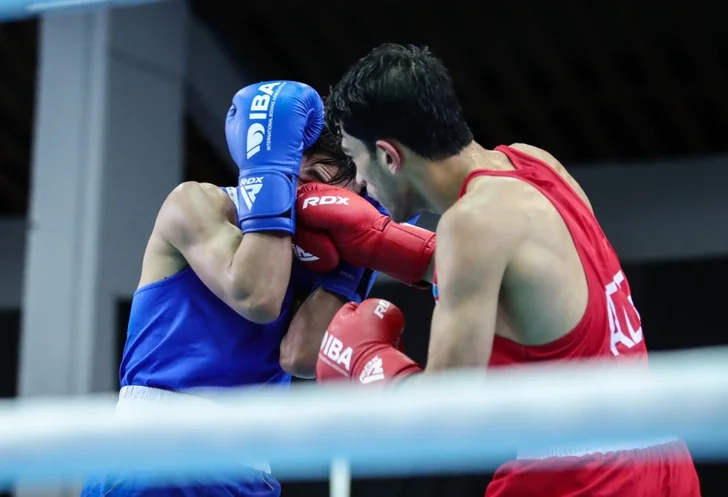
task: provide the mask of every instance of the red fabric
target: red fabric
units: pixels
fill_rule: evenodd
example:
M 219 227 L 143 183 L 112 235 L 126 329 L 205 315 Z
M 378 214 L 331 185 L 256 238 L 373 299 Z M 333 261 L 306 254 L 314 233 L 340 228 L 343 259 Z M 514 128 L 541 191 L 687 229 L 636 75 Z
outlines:
M 351 381 L 364 385 L 377 384 L 406 376 L 421 371 L 418 365 L 394 347 L 400 342 L 400 337 L 404 328 L 404 317 L 398 308 L 387 301 L 379 299 L 368 299 L 360 304 L 348 303 L 340 309 L 331 322 L 322 342 L 317 361 L 316 376 L 318 383 L 339 380 Z
M 700 497 L 700 485 L 696 471 L 687 448 L 680 441 L 646 449 L 599 453 L 584 457 L 552 458 L 548 459 L 516 461 L 505 464 L 495 474 L 485 493 L 486 497 L 648 497 Z M 565 466 L 560 469 L 559 464 Z
M 296 246 L 318 258 L 310 267 L 315 270 L 331 265 L 321 262 L 335 260 L 331 253 L 331 247 L 335 247 L 341 258 L 357 266 L 370 268 L 412 285 L 419 283 L 423 278 L 435 249 L 435 233 L 407 224 L 398 224 L 382 214 L 364 198 L 348 190 L 319 183 L 308 183 L 298 188 L 297 205 L 297 231 L 293 239 Z
M 340 257 L 339 252 L 334 243 L 326 232 L 321 230 L 309 229 L 302 226 L 298 226 L 293 238 L 294 252 L 295 256 L 309 269 L 316 272 L 327 272 L 335 270 L 340 262 Z
M 509 171 L 477 170 L 468 175 L 461 189 L 460 196 L 464 195 L 471 180 L 479 176 L 498 176 L 514 178 L 530 184 L 550 200 L 566 224 L 582 263 L 588 284 L 589 300 L 581 321 L 566 335 L 550 343 L 539 346 L 524 346 L 499 336 L 495 336 L 489 367 L 505 367 L 522 363 L 592 358 L 609 358 L 615 361 L 635 361 L 647 364 L 647 351 L 642 332 L 640 317 L 632 301 L 629 285 L 623 274 L 618 258 L 588 206 L 566 181 L 551 167 L 540 160 L 521 151 L 500 145 L 496 150 L 506 155 L 516 169 Z M 689 453 L 685 446 L 678 442 L 642 450 L 628 450 L 603 454 L 595 448 L 595 454 L 582 457 L 550 458 L 509 463 L 500 468 L 486 491 L 486 497 L 696 497 L 700 495 L 698 479 Z M 566 462 L 577 462 L 575 467 L 559 469 L 553 467 Z M 437 302 L 438 290 L 436 280 L 432 291 Z

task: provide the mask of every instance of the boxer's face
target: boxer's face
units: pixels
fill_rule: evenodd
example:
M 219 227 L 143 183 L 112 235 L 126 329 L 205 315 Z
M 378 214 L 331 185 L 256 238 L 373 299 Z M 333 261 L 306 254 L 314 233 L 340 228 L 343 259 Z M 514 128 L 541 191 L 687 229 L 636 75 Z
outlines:
M 304 155 L 301 165 L 298 181 L 298 186 L 308 183 L 313 182 L 325 183 L 355 191 L 356 191 L 356 186 L 353 181 L 340 181 L 331 183 L 331 179 L 335 177 L 339 169 L 338 165 L 330 163 L 331 157 L 324 154 L 313 154 L 311 155 Z
M 416 212 L 412 200 L 412 191 L 403 176 L 396 174 L 390 163 L 391 157 L 387 156 L 387 152 L 377 147 L 375 154 L 361 141 L 348 134 L 342 130 L 342 150 L 356 163 L 357 175 L 357 183 L 364 185 L 367 192 L 384 206 L 395 221 L 402 222 L 411 218 Z

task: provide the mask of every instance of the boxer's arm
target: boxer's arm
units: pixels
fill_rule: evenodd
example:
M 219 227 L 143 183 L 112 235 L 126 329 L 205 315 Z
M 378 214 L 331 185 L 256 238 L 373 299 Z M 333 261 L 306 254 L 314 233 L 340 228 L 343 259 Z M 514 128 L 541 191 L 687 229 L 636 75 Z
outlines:
M 485 206 L 481 196 L 470 198 L 466 196 L 441 218 L 438 228 L 438 244 L 436 258 L 438 277 L 439 299 L 433 314 L 426 372 L 448 369 L 486 366 L 490 357 L 495 330 L 498 302 L 501 285 L 508 262 L 515 249 L 522 241 L 526 227 L 522 211 L 512 206 L 490 203 Z
M 310 294 L 296 312 L 281 345 L 280 352 L 280 364 L 285 371 L 300 378 L 314 378 L 317 357 L 324 334 L 336 312 L 348 301 L 359 303 L 368 295 L 378 274 L 366 268 L 361 268 L 342 262 L 334 271 L 324 274 L 313 274 L 303 266 L 294 267 L 293 276 L 297 283 L 306 281 L 308 276 L 314 276 L 315 280 L 311 281 Z
M 243 234 L 236 224 L 237 220 L 227 195 L 218 187 L 207 188 L 199 183 L 187 182 L 179 186 L 169 195 L 160 211 L 155 228 L 167 242 L 180 252 L 201 280 L 212 292 L 243 317 L 253 322 L 264 323 L 274 321 L 279 316 L 291 273 L 292 256 L 290 235 L 284 233 L 264 232 Z
M 428 264 L 427 268 L 422 280 L 426 283 L 430 285 L 434 284 L 434 277 L 436 266 L 436 257 L 437 256 L 433 255 L 430 260 Z
M 327 328 L 336 313 L 347 301 L 342 296 L 319 287 L 310 294 L 297 311 L 290 324 L 287 333 L 281 342 L 280 355 L 280 364 L 283 370 L 297 377 L 311 379 L 315 377 L 316 362 L 322 339 Z

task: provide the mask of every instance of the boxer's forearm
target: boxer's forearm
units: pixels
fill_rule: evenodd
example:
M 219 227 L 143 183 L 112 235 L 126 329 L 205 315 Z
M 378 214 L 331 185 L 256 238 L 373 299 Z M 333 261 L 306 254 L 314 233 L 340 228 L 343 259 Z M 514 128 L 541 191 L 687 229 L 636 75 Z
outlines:
M 313 379 L 315 375 L 317 357 L 324 333 L 335 314 L 347 301 L 340 296 L 319 287 L 315 292 L 310 295 L 299 308 L 293 318 L 286 334 L 282 341 L 280 351 L 280 366 L 288 373 L 300 378 Z
M 291 237 L 284 233 L 274 232 L 245 233 L 233 256 L 228 270 L 231 291 L 235 300 L 239 307 L 238 311 L 251 321 L 264 323 L 273 321 L 279 316 L 290 278 L 292 261 Z
M 163 204 L 155 224 L 154 234 L 179 252 L 207 288 L 239 314 L 245 318 L 257 323 L 271 322 L 278 317 L 288 284 L 292 262 L 291 236 L 274 232 L 263 232 L 244 235 L 235 224 L 235 213 L 229 197 L 222 189 L 213 185 L 187 182 L 174 189 Z
M 430 259 L 428 266 L 423 278 L 423 281 L 430 284 L 434 284 L 435 263 L 435 259 L 434 254 Z

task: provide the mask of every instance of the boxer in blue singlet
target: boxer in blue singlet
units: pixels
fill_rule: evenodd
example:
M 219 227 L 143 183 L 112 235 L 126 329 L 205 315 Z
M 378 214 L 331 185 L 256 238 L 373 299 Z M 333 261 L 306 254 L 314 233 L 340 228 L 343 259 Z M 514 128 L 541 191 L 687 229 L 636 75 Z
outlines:
M 318 351 L 326 327 L 338 309 L 347 301 L 360 301 L 369 293 L 375 273 L 343 263 L 335 271 L 325 274 L 312 274 L 293 258 L 291 237 L 295 230 L 295 191 L 299 184 L 318 180 L 355 190 L 353 166 L 338 148 L 338 139 L 325 132 L 320 136 L 324 110 L 319 96 L 312 88 L 297 82 L 276 81 L 248 86 L 236 94 L 227 119 L 226 134 L 231 154 L 240 169 L 238 187 L 221 188 L 212 184 L 184 183 L 171 192 L 161 208 L 145 252 L 139 286 L 134 296 L 120 373 L 121 385 L 119 415 L 139 404 L 185 394 L 195 395 L 197 389 L 235 387 L 261 384 L 288 386 L 292 375 L 313 379 Z M 221 478 L 210 481 L 160 485 L 134 478 L 92 477 L 87 482 L 81 497 L 150 496 L 201 496 L 276 497 L 281 490 L 266 464 L 251 464 L 250 477 L 239 480 Z

